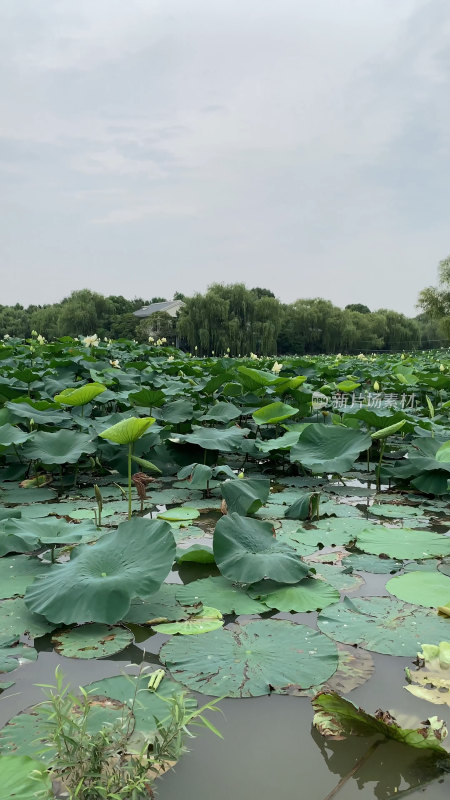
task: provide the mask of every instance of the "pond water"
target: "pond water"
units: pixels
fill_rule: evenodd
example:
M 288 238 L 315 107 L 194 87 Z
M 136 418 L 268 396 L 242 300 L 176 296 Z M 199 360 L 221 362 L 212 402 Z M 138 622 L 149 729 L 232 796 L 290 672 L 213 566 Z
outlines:
M 182 758 L 177 767 L 158 782 L 158 800 L 228 800 L 233 797 L 249 800 L 289 800 L 293 799 L 324 800 L 367 750 L 373 740 L 354 737 L 350 740 L 334 742 L 323 739 L 312 727 L 313 712 L 309 698 L 272 695 L 267 697 L 223 700 L 219 703 L 225 716 L 214 715 L 214 723 L 223 734 L 223 740 L 201 729 L 197 738 L 187 742 L 190 753 Z M 38 661 L 25 665 L 7 677 L 15 680 L 15 685 L 2 694 L 0 705 L 0 727 L 17 712 L 43 699 L 41 690 L 36 684 L 48 682 L 58 663 L 74 688 L 100 678 L 118 674 L 131 662 L 140 663 L 144 654 L 145 661 L 157 664 L 160 647 L 169 637 L 156 633 L 148 639 L 148 629 L 135 626 L 136 644 L 111 659 L 83 661 L 63 657 L 53 651 L 49 637 L 42 639 Z M 410 796 L 438 800 L 449 797 L 450 773 L 421 788 L 435 773 L 432 763 L 417 750 L 388 741 L 381 745 L 339 792 L 338 797 L 347 800 L 362 798 L 382 800 L 399 797 L 410 787 L 419 787 Z M 379 707 L 404 714 L 410 713 L 411 706 L 425 718 L 434 713 L 445 718 L 446 706 L 436 707 L 412 697 L 403 690 L 405 666 L 411 666 L 411 659 L 372 654 L 375 666 L 374 675 L 362 686 L 349 693 L 348 699 L 372 713 Z M 180 573 L 174 570 L 169 577 L 170 582 L 188 581 L 216 573 L 215 568 L 184 564 Z M 365 582 L 352 596 L 383 595 L 385 582 L 390 576 L 365 573 Z M 316 613 L 302 614 L 277 614 L 273 616 L 294 620 L 315 627 Z

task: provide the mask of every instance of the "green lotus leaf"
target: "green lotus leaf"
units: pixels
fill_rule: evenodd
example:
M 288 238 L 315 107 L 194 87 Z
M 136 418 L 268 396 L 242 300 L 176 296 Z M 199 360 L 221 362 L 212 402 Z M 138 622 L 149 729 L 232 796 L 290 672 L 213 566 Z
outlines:
M 308 568 L 291 547 L 277 541 L 274 537 L 272 523 L 242 517 L 237 514 L 228 514 L 219 520 L 214 531 L 213 548 L 216 564 L 221 572 L 226 578 L 248 585 L 267 577 L 282 583 L 296 583 L 308 575 Z
M 361 384 L 352 380 L 344 380 L 336 385 L 336 389 L 341 392 L 347 393 L 352 392 L 356 389 L 360 387 Z
M 194 544 L 192 546 L 182 549 L 177 549 L 176 560 L 177 564 L 184 563 L 199 563 L 203 564 L 210 563 L 215 563 L 214 554 L 211 548 L 204 545 Z
M 130 417 L 108 428 L 99 434 L 100 437 L 117 444 L 131 444 L 138 440 L 141 436 L 145 434 L 148 429 L 155 421 L 154 417 L 140 418 Z
M 299 410 L 287 404 L 280 402 L 275 402 L 264 406 L 261 408 L 253 412 L 252 416 L 257 425 L 274 424 L 296 415 Z
M 404 528 L 387 528 L 380 525 L 373 525 L 357 534 L 356 544 L 358 548 L 367 553 L 379 555 L 384 554 L 395 559 L 425 559 L 433 557 L 450 555 L 450 537 L 430 531 Z
M 254 514 L 268 499 L 270 491 L 270 480 L 262 478 L 244 479 L 235 478 L 234 480 L 228 480 L 222 483 L 221 488 L 222 495 L 226 502 L 229 514 L 236 513 L 241 515 Z
M 87 692 L 94 696 L 101 695 L 115 700 L 131 707 L 133 703 L 133 696 L 137 698 L 133 710 L 135 726 L 134 731 L 128 742 L 140 748 L 144 745 L 144 737 L 148 743 L 154 741 L 158 730 L 158 723 L 167 726 L 171 716 L 171 706 L 167 700 L 180 694 L 184 690 L 180 685 L 165 676 L 156 692 L 148 690 L 148 678 L 145 674 L 141 676 L 122 675 L 103 679 L 84 687 Z M 195 699 L 189 695 L 185 701 L 187 711 L 193 711 L 197 705 Z
M 67 630 L 63 630 L 53 634 L 52 639 L 56 652 L 66 657 L 82 659 L 105 658 L 120 652 L 130 645 L 134 639 L 133 634 L 125 627 L 116 625 L 114 626 L 92 623 Z
M 335 672 L 338 662 L 337 648 L 331 640 L 306 626 L 279 619 L 254 620 L 240 625 L 235 624 L 212 632 L 206 636 L 183 638 L 173 637 L 161 649 L 160 658 L 174 676 L 190 689 L 214 696 L 245 697 L 259 696 L 282 690 L 284 686 L 295 683 L 306 689 L 316 683 L 324 682 Z
M 450 578 L 439 572 L 417 571 L 412 571 L 400 576 L 397 576 L 389 580 L 386 585 L 386 589 L 396 597 L 403 601 L 421 606 L 435 608 L 439 606 L 445 606 L 450 604 Z
M 387 574 L 397 572 L 403 568 L 403 561 L 381 556 L 377 556 L 361 553 L 353 553 L 341 561 L 343 566 L 352 568 L 355 571 L 359 571 L 377 574 Z
M 375 440 L 387 438 L 389 436 L 394 434 L 403 428 L 406 423 L 406 420 L 402 420 L 389 426 L 383 428 L 376 431 L 371 434 L 371 438 Z
M 134 597 L 145 597 L 157 591 L 172 566 L 175 554 L 175 542 L 166 521 L 134 518 L 121 524 L 116 531 L 103 537 L 93 545 L 81 544 L 72 551 L 70 561 L 64 564 L 55 564 L 50 568 L 47 576 L 38 579 L 27 590 L 25 600 L 29 609 L 44 616 L 53 622 L 66 624 L 92 622 L 115 623 L 126 616 Z
M 223 452 L 228 452 L 239 451 L 242 447 L 243 440 L 251 431 L 247 428 L 240 428 L 236 426 L 229 428 L 221 429 L 204 427 L 192 425 L 193 432 L 189 434 L 181 435 L 171 440 L 177 443 L 181 443 L 185 442 L 197 445 L 207 450 L 217 450 Z
M 360 519 L 331 519 L 327 520 L 314 521 L 314 527 L 307 530 L 300 527 L 297 533 L 297 538 L 303 543 L 309 546 L 341 546 L 346 545 L 355 540 L 358 534 L 369 526 L 366 520 Z
M 448 620 L 428 610 L 400 602 L 391 597 L 363 597 L 350 600 L 345 597 L 343 602 L 328 607 L 319 615 L 317 623 L 320 630 L 335 640 L 348 644 L 360 646 L 370 651 L 399 656 L 414 656 L 420 648 L 422 642 L 426 640 L 437 643 L 443 640 L 448 631 Z
M 14 670 L 23 663 L 29 662 L 37 660 L 37 652 L 34 648 L 24 644 L 17 644 L 14 636 L 12 639 L 0 645 L 0 673 L 7 673 Z
M 23 431 L 19 428 L 18 428 L 8 423 L 0 426 L 0 446 L 7 447 L 14 445 L 22 444 L 30 438 L 31 434 Z
M 310 492 L 308 493 L 300 494 L 293 504 L 285 511 L 285 519 L 302 520 L 306 520 L 319 514 L 319 493 Z
M 244 366 L 239 366 L 237 369 L 243 385 L 250 390 L 260 387 L 264 387 L 276 383 L 278 379 L 272 372 L 268 371 L 258 370 Z
M 25 555 L 20 555 L 0 559 L 0 599 L 11 598 L 17 595 L 24 595 L 26 589 L 34 580 L 38 576 L 46 573 L 48 569 L 48 565 L 43 564 L 39 559 L 30 557 Z
M 311 701 L 315 712 L 313 723 L 322 735 L 331 739 L 342 739 L 346 737 L 359 736 L 369 737 L 375 735 L 394 740 L 415 748 L 433 751 L 447 758 L 447 752 L 440 743 L 446 734 L 445 725 L 441 721 L 431 720 L 421 723 L 418 729 L 408 729 L 400 727 L 395 719 L 387 712 L 377 712 L 377 716 L 373 716 L 334 693 L 320 693 Z
M 15 402 L 8 402 L 4 405 L 12 415 L 14 419 L 20 421 L 33 419 L 36 425 L 61 425 L 70 422 L 70 414 L 64 411 L 55 403 L 49 403 L 46 401 L 39 401 L 35 402 L 27 398 L 19 399 Z
M 62 429 L 54 433 L 39 431 L 34 433 L 32 438 L 24 446 L 24 452 L 27 458 L 32 459 L 38 459 L 45 464 L 63 464 L 68 463 L 72 464 L 78 462 L 82 455 L 94 453 L 96 449 L 90 435 L 72 430 Z
M 438 448 L 435 455 L 436 461 L 443 463 L 447 463 L 450 462 L 450 441 L 447 441 Z
M 179 522 L 196 519 L 200 516 L 200 512 L 196 508 L 192 508 L 187 506 L 182 506 L 180 507 L 172 508 L 162 512 L 158 513 L 157 517 L 160 519 L 166 520 L 170 522 Z
M 187 400 L 180 399 L 169 403 L 161 407 L 159 414 L 164 421 L 172 424 L 176 424 L 190 420 L 194 415 L 194 410 L 193 403 Z
M 315 569 L 315 577 L 319 578 L 325 581 L 333 587 L 339 592 L 343 592 L 350 593 L 358 590 L 364 583 L 364 579 L 360 576 L 349 573 L 348 569 L 337 566 L 327 563 L 314 562 L 310 561 L 306 558 L 305 560 L 311 568 Z
M 192 635 L 208 633 L 222 627 L 224 623 L 221 612 L 217 609 L 211 607 L 203 606 L 201 612 L 190 617 L 184 621 L 158 624 L 152 626 L 154 631 L 158 633 L 169 634 Z
M 202 421 L 217 421 L 226 424 L 239 417 L 242 412 L 238 407 L 231 403 L 223 402 L 219 402 L 214 405 L 204 414 L 198 419 Z
M 306 696 L 313 697 L 320 692 L 338 692 L 342 695 L 347 694 L 354 689 L 362 685 L 368 681 L 372 675 L 374 670 L 374 663 L 371 654 L 361 649 L 357 649 L 340 644 L 337 645 L 338 653 L 338 666 L 336 671 L 324 684 L 312 686 L 310 689 L 305 690 L 295 684 L 284 687 L 283 694 L 294 696 Z
M 13 639 L 18 640 L 21 636 L 26 634 L 32 638 L 38 638 L 52 631 L 56 626 L 48 622 L 43 616 L 34 613 L 29 610 L 25 604 L 24 599 L 20 597 L 2 600 L 0 604 L 0 645 Z
M 288 450 L 297 442 L 301 432 L 289 431 L 279 437 L 267 440 L 256 439 L 255 442 L 256 446 L 261 452 L 268 453 L 274 450 Z
M 40 792 L 44 796 L 51 796 L 52 782 L 45 766 L 38 761 L 27 756 L 5 756 L 0 756 L 0 772 L 1 776 L 0 789 L 0 800 L 27 800 L 38 797 Z
M 422 644 L 422 652 L 418 653 L 419 669 L 414 671 L 406 670 L 409 684 L 405 689 L 415 696 L 432 703 L 450 705 L 450 642 L 445 641 L 437 645 Z
M 369 508 L 370 514 L 397 519 L 408 517 L 423 517 L 423 510 L 414 508 L 414 507 L 403 505 L 399 505 L 384 503 L 379 504 L 374 504 Z
M 195 580 L 184 586 L 176 586 L 176 597 L 178 602 L 184 605 L 194 605 L 199 602 L 207 606 L 217 607 L 224 614 L 255 614 L 267 612 L 267 606 L 263 603 L 253 599 L 241 588 L 235 586 L 223 577 L 210 577 L 205 579 Z
M 259 596 L 258 599 L 262 600 L 269 608 L 273 608 L 279 611 L 290 612 L 306 612 L 320 610 L 329 605 L 339 600 L 339 592 L 324 581 L 313 578 L 307 578 L 294 586 L 289 586 L 281 588 L 265 596 Z
M 301 433 L 297 444 L 293 446 L 290 452 L 290 458 L 292 462 L 298 462 L 314 473 L 323 473 L 328 472 L 341 474 L 350 470 L 360 453 L 370 447 L 372 439 L 369 435 L 353 429 L 317 423 L 310 425 Z
M 57 492 L 47 487 L 35 488 L 25 488 L 9 488 L 0 491 L 0 502 L 7 504 L 29 504 L 44 503 L 49 500 L 57 500 Z
M 180 584 L 169 584 L 167 583 L 162 585 L 158 591 L 144 600 L 137 598 L 132 601 L 130 608 L 126 615 L 126 623 L 130 623 L 151 625 L 152 623 L 186 620 L 192 613 L 200 612 L 203 604 L 198 601 L 191 604 L 189 602 L 181 604 L 177 602 L 176 598 L 180 589 Z
M 159 389 L 153 390 L 143 387 L 139 391 L 130 393 L 129 396 L 129 400 L 135 405 L 149 408 L 162 406 L 166 399 L 164 393 Z
M 93 382 L 77 388 L 67 388 L 65 389 L 54 397 L 55 402 L 61 405 L 74 406 L 76 407 L 85 405 L 89 403 L 100 394 L 105 391 L 107 387 L 99 383 Z

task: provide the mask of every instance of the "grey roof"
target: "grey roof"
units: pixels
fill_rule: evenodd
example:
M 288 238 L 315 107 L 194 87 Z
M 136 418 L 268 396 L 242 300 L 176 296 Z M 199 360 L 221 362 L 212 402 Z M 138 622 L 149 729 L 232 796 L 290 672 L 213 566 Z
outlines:
M 186 304 L 180 300 L 174 300 L 170 301 L 156 303 L 146 306 L 134 312 L 134 315 L 140 318 L 146 318 L 157 312 L 167 312 L 170 316 L 175 317 L 180 308 Z

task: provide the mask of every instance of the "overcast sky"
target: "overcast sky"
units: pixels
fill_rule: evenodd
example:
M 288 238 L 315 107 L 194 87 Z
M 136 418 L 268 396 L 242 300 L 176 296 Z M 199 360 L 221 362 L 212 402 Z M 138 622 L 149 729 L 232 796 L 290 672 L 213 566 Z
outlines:
M 0 251 L 2 304 L 55 302 L 80 287 L 130 297 L 202 292 L 213 281 L 268 287 L 285 302 L 321 295 L 341 306 L 354 301 L 414 314 L 419 289 L 437 282 L 437 263 L 450 253 L 450 0 L 2 0 L 0 8 Z

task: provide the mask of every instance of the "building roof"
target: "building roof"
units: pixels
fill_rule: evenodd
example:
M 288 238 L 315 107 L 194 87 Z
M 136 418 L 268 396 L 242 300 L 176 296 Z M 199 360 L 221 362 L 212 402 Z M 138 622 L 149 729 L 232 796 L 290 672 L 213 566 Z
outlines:
M 156 303 L 146 306 L 134 312 L 134 315 L 140 318 L 146 318 L 158 312 L 164 312 L 175 318 L 177 312 L 186 304 L 181 300 L 174 300 L 170 301 Z

